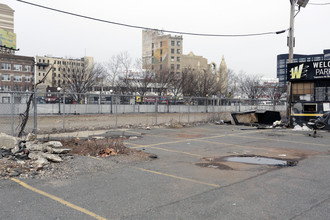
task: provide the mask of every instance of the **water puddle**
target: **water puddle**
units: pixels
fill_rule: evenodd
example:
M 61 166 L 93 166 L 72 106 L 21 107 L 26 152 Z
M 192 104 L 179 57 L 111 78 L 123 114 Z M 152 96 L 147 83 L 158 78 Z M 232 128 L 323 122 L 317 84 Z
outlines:
M 297 163 L 297 161 L 287 160 L 283 160 L 271 158 L 255 156 L 232 156 L 224 158 L 225 161 L 232 162 L 236 162 L 252 164 L 264 165 L 281 166 L 295 166 Z

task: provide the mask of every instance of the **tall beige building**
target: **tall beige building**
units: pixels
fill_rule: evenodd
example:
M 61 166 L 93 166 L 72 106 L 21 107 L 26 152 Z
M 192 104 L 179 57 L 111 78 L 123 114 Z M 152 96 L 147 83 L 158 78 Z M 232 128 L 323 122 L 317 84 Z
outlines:
M 68 85 L 68 81 L 72 77 L 74 77 L 74 70 L 84 65 L 93 65 L 95 60 L 91 57 L 85 57 L 78 59 L 60 58 L 49 56 L 36 56 L 36 62 L 37 64 L 35 74 L 35 78 L 36 82 L 38 82 L 45 78 L 43 83 L 39 84 L 38 89 L 44 92 L 47 87 L 64 87 Z
M 8 6 L 0 3 L 0 28 L 10 32 L 14 32 L 14 10 L 12 9 Z
M 175 74 L 180 75 L 182 67 L 181 65 L 182 55 L 182 50 L 183 40 L 182 36 L 177 36 L 165 35 L 161 32 L 152 30 L 142 30 L 142 52 L 143 68 L 152 70 L 156 73 L 163 70 L 168 70 L 172 73 L 177 73 Z
M 16 35 L 14 32 L 14 10 L 9 7 L 8 5 L 2 4 L 0 2 L 0 53 L 11 54 L 15 54 L 16 46 Z

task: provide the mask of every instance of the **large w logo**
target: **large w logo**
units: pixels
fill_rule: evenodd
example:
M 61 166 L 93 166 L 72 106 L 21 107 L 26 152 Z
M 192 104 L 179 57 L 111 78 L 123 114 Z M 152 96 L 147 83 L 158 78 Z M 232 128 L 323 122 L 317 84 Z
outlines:
M 301 77 L 302 72 L 303 68 L 303 65 L 305 64 L 302 64 L 293 68 L 291 68 L 291 79 L 300 79 Z

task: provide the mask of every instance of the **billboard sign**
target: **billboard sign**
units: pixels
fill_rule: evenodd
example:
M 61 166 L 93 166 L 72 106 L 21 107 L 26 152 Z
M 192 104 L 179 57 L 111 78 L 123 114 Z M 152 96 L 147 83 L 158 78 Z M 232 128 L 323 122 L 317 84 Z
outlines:
M 287 64 L 287 80 L 295 82 L 299 81 L 318 80 L 330 79 L 330 60 L 326 60 L 324 61 L 305 62 L 303 63 L 291 63 Z
M 15 33 L 6 31 L 7 30 L 0 29 L 0 46 L 4 46 L 8 48 L 16 49 L 16 35 Z

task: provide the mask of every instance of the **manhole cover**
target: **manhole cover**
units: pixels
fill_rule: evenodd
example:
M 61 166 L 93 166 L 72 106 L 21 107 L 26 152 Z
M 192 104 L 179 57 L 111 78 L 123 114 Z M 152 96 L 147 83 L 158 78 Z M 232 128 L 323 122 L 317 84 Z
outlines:
M 229 157 L 225 157 L 224 160 L 230 162 L 236 162 L 252 164 L 264 165 L 281 166 L 294 166 L 299 162 L 295 160 L 283 160 L 279 159 L 271 158 L 256 156 L 231 156 Z

